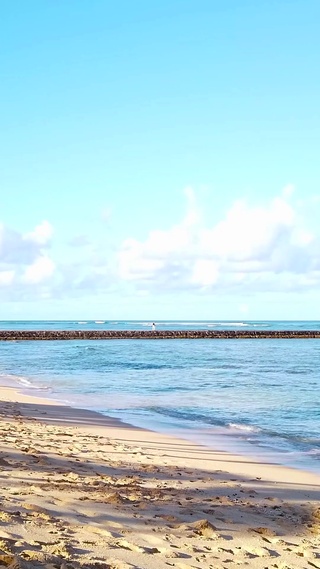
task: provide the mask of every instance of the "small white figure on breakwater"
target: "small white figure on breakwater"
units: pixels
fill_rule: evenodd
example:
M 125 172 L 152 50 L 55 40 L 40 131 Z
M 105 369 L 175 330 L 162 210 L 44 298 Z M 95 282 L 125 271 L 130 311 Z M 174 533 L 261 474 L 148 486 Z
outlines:
M 152 330 L 155 331 L 156 327 L 155 323 L 153 321 L 152 326 Z

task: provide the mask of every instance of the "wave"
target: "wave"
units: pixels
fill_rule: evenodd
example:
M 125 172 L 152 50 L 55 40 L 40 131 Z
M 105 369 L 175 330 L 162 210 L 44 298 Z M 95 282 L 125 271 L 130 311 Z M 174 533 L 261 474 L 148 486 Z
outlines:
M 226 321 L 160 321 L 157 326 L 164 327 L 168 327 L 172 328 L 176 326 L 180 328 L 187 327 L 215 328 L 216 327 L 250 327 L 255 328 L 266 327 L 270 327 L 270 324 L 266 323 L 255 323 L 240 321 L 234 321 L 230 322 Z M 137 322 L 138 325 L 146 327 L 150 327 L 152 324 L 152 322 Z
M 7 381 L 11 384 L 13 383 L 11 382 L 18 383 L 32 387 L 33 387 L 32 383 L 25 377 L 23 376 L 15 375 L 7 373 L 5 374 L 0 374 L 0 382 L 5 381 L 3 382 Z
M 296 445 L 306 446 L 310 446 L 314 449 L 317 449 L 317 445 L 320 444 L 320 439 L 312 437 L 298 435 L 298 434 L 283 431 L 279 432 L 269 429 L 243 423 L 231 422 L 219 417 L 213 417 L 201 412 L 195 412 L 194 410 L 186 408 L 163 407 L 161 406 L 153 405 L 144 408 L 149 412 L 170 417 L 176 419 L 193 423 L 200 423 L 217 427 L 224 427 L 230 431 L 232 430 L 259 435 L 257 443 L 262 443 L 262 439 L 266 442 L 274 440 L 283 441 Z M 316 454 L 316 450 L 312 451 Z
M 247 327 L 252 326 L 248 323 L 242 322 L 218 322 L 214 323 L 208 324 L 208 327 L 215 327 L 219 326 L 232 327 Z
M 262 430 L 258 427 L 253 426 L 249 425 L 234 423 L 228 423 L 227 426 L 233 429 L 246 432 L 256 433 L 260 433 Z
M 21 384 L 28 387 L 29 388 L 33 388 L 35 387 L 27 378 L 21 377 L 16 377 L 15 379 Z
M 157 321 L 154 322 L 159 326 L 164 327 L 168 326 L 171 327 L 175 326 L 182 327 L 190 326 L 192 327 L 199 326 L 203 327 L 208 326 L 210 326 L 211 324 L 210 321 Z M 138 324 L 142 325 L 143 326 L 151 326 L 153 322 L 139 322 Z M 217 324 L 212 324 L 212 325 L 216 325 Z
M 180 325 L 178 326 L 202 326 L 209 325 L 206 321 L 198 322 L 182 322 L 177 321 L 173 323 Z
M 264 327 L 270 327 L 270 324 L 264 323 L 260 323 L 242 322 L 238 321 L 240 322 L 220 322 L 212 323 L 208 324 L 208 327 L 226 326 L 229 327 L 254 327 L 252 328 L 259 327 L 257 328 Z
M 14 387 L 15 387 L 14 384 L 17 384 L 26 388 L 29 390 L 33 389 L 36 390 L 46 391 L 49 390 L 49 387 L 45 386 L 38 385 L 30 381 L 27 377 L 23 376 L 16 375 L 10 374 L 0 374 L 0 384 L 7 386 Z
M 41 385 L 33 383 L 28 379 L 25 377 L 16 377 L 17 382 L 21 384 L 22 386 L 27 388 L 28 390 L 47 391 L 51 391 L 51 387 L 49 386 Z

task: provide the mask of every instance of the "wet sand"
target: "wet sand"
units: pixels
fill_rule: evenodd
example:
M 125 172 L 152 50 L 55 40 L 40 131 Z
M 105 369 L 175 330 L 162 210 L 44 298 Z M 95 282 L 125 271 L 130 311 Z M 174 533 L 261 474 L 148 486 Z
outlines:
M 287 569 L 306 568 L 320 568 L 320 476 L 313 474 L 207 448 L 176 438 L 133 427 L 93 412 L 68 407 L 49 401 L 27 396 L 12 388 L 0 388 L 1 437 L 0 442 L 0 476 L 1 494 L 0 517 L 0 565 L 15 568 L 47 567 L 68 569 L 82 567 L 102 569 L 161 569 L 178 568 L 217 569 L 238 567 Z

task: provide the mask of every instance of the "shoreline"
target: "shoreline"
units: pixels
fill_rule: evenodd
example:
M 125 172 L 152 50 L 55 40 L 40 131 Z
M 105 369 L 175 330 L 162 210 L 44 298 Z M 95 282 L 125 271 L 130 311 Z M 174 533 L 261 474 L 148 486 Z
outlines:
M 0 387 L 1 439 L 0 464 L 3 502 L 0 514 L 0 550 L 9 558 L 21 561 L 20 566 L 44 567 L 51 563 L 76 567 L 103 566 L 109 569 L 167 569 L 172 566 L 182 569 L 249 565 L 258 569 L 279 561 L 289 567 L 320 567 L 319 545 L 320 525 L 320 476 L 279 465 L 257 462 L 248 457 L 209 449 L 186 440 L 138 428 L 95 412 L 66 406 L 47 399 L 25 395 L 14 387 Z
M 177 432 L 161 432 L 155 429 L 133 424 L 117 417 L 106 415 L 97 411 L 71 405 L 58 400 L 25 393 L 23 388 L 12 386 L 4 387 L 0 385 L 0 405 L 4 396 L 6 401 L 18 404 L 21 415 L 48 424 L 63 426 L 71 424 L 77 428 L 112 429 L 118 436 L 118 431 L 124 430 L 129 442 L 139 440 L 139 434 L 149 437 L 161 445 L 163 439 L 194 448 L 195 453 L 206 454 L 213 453 L 220 462 L 236 463 L 244 475 L 250 474 L 247 470 L 247 465 L 254 463 L 258 469 L 258 475 L 266 477 L 274 482 L 295 480 L 300 474 L 308 477 L 320 486 L 320 474 L 306 469 L 270 461 L 264 456 L 256 454 L 249 455 L 242 453 L 214 447 L 197 440 L 190 439 Z M 275 468 L 279 473 L 279 477 L 274 478 L 272 472 Z M 293 479 L 288 473 L 293 472 Z M 233 469 L 231 473 L 237 473 Z
M 163 424 L 153 418 L 130 417 L 128 413 L 119 418 L 119 413 L 103 412 L 92 407 L 86 407 L 80 402 L 67 399 L 53 397 L 47 397 L 47 399 L 57 405 L 61 404 L 72 408 L 97 413 L 102 416 L 136 428 L 175 438 L 183 439 L 197 446 L 208 448 L 209 450 L 238 455 L 257 462 L 266 463 L 270 462 L 286 468 L 292 468 L 304 472 L 320 475 L 320 462 L 312 459 L 306 460 L 306 455 L 301 456 L 297 450 L 293 459 L 292 453 L 286 453 L 271 447 L 261 447 L 255 441 L 251 444 L 245 439 L 242 431 L 229 431 L 227 427 L 210 426 L 206 425 L 196 428 L 189 428 L 183 425 Z M 12 387 L 23 394 L 42 399 L 41 387 L 22 385 L 16 385 L 14 379 Z M 39 395 L 34 392 L 38 391 Z
M 320 473 L 314 472 L 307 469 L 269 461 L 266 456 L 255 454 L 249 455 L 242 453 L 214 447 L 197 440 L 190 439 L 177 432 L 161 432 L 152 428 L 135 425 L 120 418 L 106 415 L 97 411 L 71 405 L 58 400 L 25 393 L 23 388 L 0 385 L 0 405 L 3 400 L 12 403 L 18 404 L 20 413 L 27 418 L 31 418 L 44 423 L 61 426 L 72 424 L 75 428 L 96 429 L 109 429 L 115 432 L 116 436 L 124 430 L 128 441 L 139 441 L 139 435 L 149 438 L 161 445 L 164 439 L 194 449 L 197 455 L 202 456 L 213 453 L 218 460 L 224 463 L 235 463 L 241 474 L 250 476 L 247 468 L 247 464 L 255 464 L 259 476 L 267 477 L 272 481 L 294 481 L 301 475 L 307 477 L 320 487 Z M 239 471 L 230 466 L 234 474 Z M 278 477 L 274 477 L 274 468 L 278 473 Z
M 22 395 L 37 400 L 44 400 L 49 404 L 66 407 L 75 410 L 79 410 L 84 413 L 93 413 L 104 418 L 108 421 L 113 421 L 121 425 L 125 425 L 134 429 L 142 430 L 169 437 L 184 440 L 196 446 L 203 447 L 209 450 L 241 457 L 245 460 L 253 460 L 257 463 L 267 464 L 271 461 L 274 465 L 320 476 L 320 465 L 310 459 L 304 462 L 297 459 L 284 458 L 287 454 L 273 448 L 260 447 L 255 443 L 251 444 L 245 440 L 241 440 L 242 432 L 228 432 L 226 427 L 220 428 L 212 426 L 210 430 L 206 428 L 190 429 L 179 425 L 173 426 L 161 425 L 151 418 L 150 421 L 143 419 L 141 420 L 129 417 L 119 417 L 114 414 L 86 407 L 76 402 L 71 402 L 67 399 L 43 396 L 41 392 L 45 389 L 32 385 L 19 384 L 17 379 L 10 379 L 7 386 L 0 383 L 0 390 L 7 387 L 16 391 Z

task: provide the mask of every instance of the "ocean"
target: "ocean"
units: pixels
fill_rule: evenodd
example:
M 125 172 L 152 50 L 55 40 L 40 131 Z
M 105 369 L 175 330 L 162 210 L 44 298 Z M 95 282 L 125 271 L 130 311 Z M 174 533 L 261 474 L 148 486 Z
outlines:
M 177 435 L 213 448 L 235 452 L 320 473 L 320 343 L 318 339 L 225 339 L 113 340 L 40 341 L 0 342 L 0 381 L 2 385 L 14 385 L 33 395 L 49 398 L 74 406 L 95 410 L 138 426 Z M 78 321 L 10 321 L 0 322 L 0 329 L 64 330 L 79 329 L 151 329 L 152 322 L 142 321 Z M 240 321 L 228 322 L 208 321 L 204 322 L 156 321 L 156 329 L 243 329 L 320 330 L 320 322 L 258 322 Z

